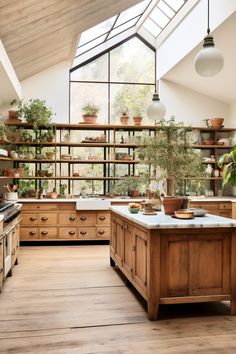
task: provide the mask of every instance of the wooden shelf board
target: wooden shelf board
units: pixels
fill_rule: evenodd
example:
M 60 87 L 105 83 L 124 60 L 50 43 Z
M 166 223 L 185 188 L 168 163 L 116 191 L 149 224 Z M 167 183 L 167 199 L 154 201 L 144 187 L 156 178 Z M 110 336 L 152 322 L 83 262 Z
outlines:
M 9 161 L 25 163 L 66 163 L 77 164 L 104 164 L 108 163 L 125 164 L 137 164 L 141 162 L 138 160 L 87 160 L 73 159 L 69 160 L 63 159 L 58 159 L 54 160 L 50 159 L 51 160 L 45 159 L 39 160 L 35 159 L 31 160 L 25 159 L 12 159 L 8 158 Z
M 15 145 L 34 146 L 42 146 L 49 147 L 47 146 L 60 147 L 106 147 L 118 147 L 123 148 L 125 147 L 130 148 L 139 146 L 136 144 L 130 144 L 110 143 L 87 143 L 63 142 L 16 142 Z
M 30 176 L 12 177 L 4 176 L 0 176 L 0 179 L 7 179 L 28 180 L 119 180 L 123 178 L 121 177 L 79 177 L 67 176 L 53 177 L 55 176 L 50 177 L 46 177 Z

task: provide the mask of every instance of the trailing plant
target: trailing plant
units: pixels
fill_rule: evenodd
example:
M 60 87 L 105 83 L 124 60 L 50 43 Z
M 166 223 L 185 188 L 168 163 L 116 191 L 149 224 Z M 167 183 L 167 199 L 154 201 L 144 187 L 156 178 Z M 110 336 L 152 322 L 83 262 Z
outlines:
M 234 187 L 236 187 L 236 145 L 234 145 L 232 151 L 223 155 L 219 158 L 218 166 L 221 168 L 223 168 L 223 175 L 222 173 L 223 182 L 222 186 L 229 184 Z
M 174 116 L 169 119 L 163 119 L 158 122 L 155 131 L 155 135 L 151 137 L 145 137 L 138 149 L 138 156 L 143 163 L 151 166 L 157 176 L 165 181 L 170 181 L 170 179 L 174 180 L 176 184 L 182 183 L 187 177 L 196 178 L 204 175 L 204 169 L 202 163 L 202 157 L 196 152 L 192 146 L 191 130 L 191 126 L 184 126 L 182 122 L 176 123 Z

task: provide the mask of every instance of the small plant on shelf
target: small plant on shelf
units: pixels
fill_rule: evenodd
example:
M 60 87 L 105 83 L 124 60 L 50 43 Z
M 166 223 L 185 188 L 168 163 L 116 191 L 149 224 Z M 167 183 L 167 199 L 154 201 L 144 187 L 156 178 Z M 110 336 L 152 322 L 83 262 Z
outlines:
M 67 184 L 63 183 L 65 184 L 60 184 L 60 188 L 59 186 L 60 190 L 60 194 L 61 198 L 63 196 L 65 196 L 65 191 L 67 187 Z
M 97 118 L 97 114 L 99 111 L 99 107 L 94 104 L 90 103 L 88 103 L 82 108 L 83 114 L 84 123 L 89 124 L 97 123 L 96 122 Z
M 0 139 L 1 143 L 7 142 L 8 140 L 6 136 L 7 130 L 7 128 L 4 121 L 1 118 L 0 120 Z

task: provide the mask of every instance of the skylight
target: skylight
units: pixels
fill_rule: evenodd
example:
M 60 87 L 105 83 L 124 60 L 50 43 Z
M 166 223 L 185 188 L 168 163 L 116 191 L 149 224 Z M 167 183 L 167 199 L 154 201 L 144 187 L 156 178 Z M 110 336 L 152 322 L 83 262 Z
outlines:
M 143 30 L 150 34 L 153 39 L 152 45 L 154 45 L 155 40 L 166 27 L 178 12 L 188 0 L 144 0 L 136 5 L 101 23 L 93 27 L 82 33 L 77 50 L 73 66 L 77 66 L 95 55 L 97 55 L 116 43 L 117 43 L 136 33 Z

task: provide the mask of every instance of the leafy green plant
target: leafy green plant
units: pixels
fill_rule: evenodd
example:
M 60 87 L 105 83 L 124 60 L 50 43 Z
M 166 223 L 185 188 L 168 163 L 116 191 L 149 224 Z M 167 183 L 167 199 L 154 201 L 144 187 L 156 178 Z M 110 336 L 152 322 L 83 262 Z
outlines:
M 82 109 L 84 113 L 84 115 L 94 115 L 98 113 L 99 111 L 99 107 L 94 104 L 90 103 L 87 103 L 86 105 L 82 107 Z
M 4 121 L 1 119 L 0 120 L 0 137 L 1 139 L 5 138 L 7 130 L 7 128 Z
M 138 190 L 141 188 L 144 182 L 142 178 L 131 176 L 126 176 L 128 177 L 123 177 L 123 178 L 115 182 L 115 183 L 112 188 L 112 192 L 119 195 L 126 195 L 130 193 L 131 191 Z
M 222 173 L 223 182 L 222 186 L 223 186 L 228 183 L 229 184 L 232 186 L 236 187 L 236 145 L 234 145 L 232 151 L 223 155 L 219 158 L 218 166 L 221 168 L 223 168 L 223 175 Z
M 156 127 L 154 136 L 145 138 L 138 149 L 138 156 L 143 163 L 152 167 L 159 177 L 168 182 L 172 181 L 172 186 L 174 181 L 177 183 L 183 182 L 183 180 L 190 177 L 195 178 L 200 177 L 204 175 L 204 169 L 202 163 L 202 157 L 192 147 L 191 126 L 184 126 L 182 122 L 178 123 L 176 122 L 174 116 L 169 119 L 163 119 L 158 122 Z M 173 194 L 173 190 L 167 192 Z
M 17 116 L 21 118 L 24 118 L 26 122 L 32 124 L 33 128 L 36 132 L 38 130 L 40 126 L 50 127 L 51 123 L 52 110 L 46 106 L 46 102 L 44 100 L 36 99 L 29 99 L 31 100 L 27 101 L 22 100 L 18 102 Z
M 65 184 L 60 184 L 60 188 L 59 186 L 60 190 L 60 195 L 63 196 L 65 195 L 65 191 L 67 187 L 67 184 L 63 183 Z

